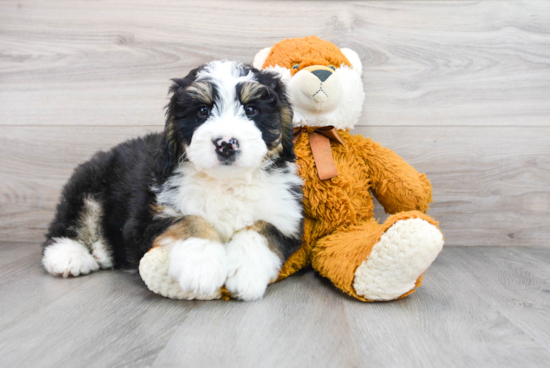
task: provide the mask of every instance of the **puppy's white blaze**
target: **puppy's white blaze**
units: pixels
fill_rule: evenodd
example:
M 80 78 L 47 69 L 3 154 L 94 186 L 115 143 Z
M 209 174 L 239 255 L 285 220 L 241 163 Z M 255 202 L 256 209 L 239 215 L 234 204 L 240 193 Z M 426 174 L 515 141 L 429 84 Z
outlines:
M 70 238 L 53 238 L 54 243 L 46 247 L 42 261 L 44 268 L 51 274 L 65 277 L 72 276 L 78 276 L 82 274 L 86 274 L 98 270 L 99 266 L 86 246 Z
M 243 70 L 242 65 L 233 61 L 214 61 L 207 64 L 204 69 L 197 74 L 197 81 L 207 79 L 212 83 L 216 85 L 218 94 L 212 113 L 213 117 L 227 118 L 229 115 L 236 116 L 244 116 L 244 112 L 238 98 L 236 91 L 237 84 L 245 82 L 255 81 L 254 75 L 251 71 L 242 77 Z
M 254 75 L 250 72 L 246 75 L 242 77 L 243 69 L 243 64 L 234 61 L 224 60 L 217 60 L 209 63 L 200 71 L 197 74 L 196 80 L 213 79 L 236 83 L 249 80 L 254 80 Z
M 157 195 L 157 202 L 162 205 L 171 207 L 181 215 L 194 215 L 202 217 L 216 228 L 225 239 L 229 240 L 235 232 L 253 224 L 257 221 L 263 220 L 273 225 L 287 236 L 298 235 L 302 213 L 300 203 L 291 192 L 291 188 L 302 183 L 301 179 L 295 175 L 296 169 L 294 164 L 287 164 L 288 171 L 278 169 L 268 172 L 261 169 L 257 169 L 245 177 L 226 179 L 215 179 L 199 171 L 192 165 L 188 163 L 183 163 L 168 180 Z
M 227 245 L 228 278 L 225 284 L 227 288 L 233 296 L 246 301 L 256 300 L 262 298 L 269 283 L 277 278 L 280 269 L 282 265 L 280 258 L 269 249 L 265 238 L 261 235 L 254 231 L 246 230 L 235 234 L 231 241 Z
M 168 238 L 161 242 L 161 246 L 171 246 L 169 270 L 169 275 L 178 281 L 181 288 L 184 293 L 191 292 L 200 297 L 205 297 L 215 295 L 223 285 L 227 276 L 227 258 L 225 249 L 222 244 L 205 239 L 191 237 L 186 240 L 176 240 Z

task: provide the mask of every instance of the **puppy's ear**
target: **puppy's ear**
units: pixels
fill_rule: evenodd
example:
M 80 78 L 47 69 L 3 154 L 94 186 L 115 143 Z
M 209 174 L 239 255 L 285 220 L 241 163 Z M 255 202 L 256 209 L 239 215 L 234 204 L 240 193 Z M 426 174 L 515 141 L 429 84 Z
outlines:
M 282 130 L 282 143 L 283 147 L 282 156 L 291 161 L 295 161 L 296 157 L 294 151 L 293 136 L 294 138 L 293 129 L 294 131 L 293 122 L 293 113 L 292 108 L 288 100 L 285 87 L 282 86 L 285 91 L 280 99 L 282 106 L 281 110 L 282 118 L 281 116 Z
M 182 142 L 178 130 L 175 113 L 178 105 L 181 100 L 181 95 L 185 90 L 193 81 L 196 75 L 196 69 L 183 79 L 172 79 L 173 83 L 169 90 L 170 101 L 166 107 L 166 119 L 164 131 L 163 130 L 155 171 L 156 171 L 157 181 L 163 181 L 170 175 L 177 165 L 179 160 L 183 153 Z
M 277 73 L 269 72 L 261 69 L 261 82 L 270 88 L 277 96 L 277 100 L 280 105 L 281 116 L 282 136 L 281 138 L 282 150 L 278 157 L 284 161 L 295 161 L 295 156 L 293 144 L 293 111 L 287 95 L 287 89 L 285 84 L 281 79 Z

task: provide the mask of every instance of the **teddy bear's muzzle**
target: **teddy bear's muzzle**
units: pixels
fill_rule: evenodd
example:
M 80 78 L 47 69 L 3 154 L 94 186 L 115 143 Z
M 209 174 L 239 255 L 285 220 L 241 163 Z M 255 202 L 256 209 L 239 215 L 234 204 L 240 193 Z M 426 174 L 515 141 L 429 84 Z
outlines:
M 303 69 L 293 76 L 290 83 L 289 88 L 293 98 L 295 108 L 306 112 L 315 113 L 327 113 L 336 109 L 340 104 L 342 97 L 342 88 L 339 76 L 332 69 L 322 65 L 314 65 Z

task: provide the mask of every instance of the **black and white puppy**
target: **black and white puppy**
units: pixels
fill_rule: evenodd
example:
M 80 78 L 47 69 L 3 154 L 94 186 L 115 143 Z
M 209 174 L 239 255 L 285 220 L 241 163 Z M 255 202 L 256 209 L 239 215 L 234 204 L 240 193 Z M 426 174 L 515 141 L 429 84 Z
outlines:
M 78 167 L 64 188 L 55 218 L 50 227 L 44 247 L 43 265 L 48 272 L 65 277 L 87 274 L 100 268 L 136 268 L 144 254 L 154 246 L 171 246 L 169 273 L 179 284 L 184 292 L 194 293 L 198 298 L 208 298 L 225 285 L 233 296 L 245 300 L 262 298 L 268 283 L 276 278 L 282 265 L 300 246 L 303 227 L 301 197 L 301 179 L 297 176 L 292 141 L 292 111 L 286 96 L 284 84 L 275 75 L 236 62 L 214 61 L 195 69 L 184 79 L 175 79 L 170 91 L 173 95 L 167 109 L 167 118 L 164 132 L 124 142 L 107 152 L 98 152 L 92 159 Z

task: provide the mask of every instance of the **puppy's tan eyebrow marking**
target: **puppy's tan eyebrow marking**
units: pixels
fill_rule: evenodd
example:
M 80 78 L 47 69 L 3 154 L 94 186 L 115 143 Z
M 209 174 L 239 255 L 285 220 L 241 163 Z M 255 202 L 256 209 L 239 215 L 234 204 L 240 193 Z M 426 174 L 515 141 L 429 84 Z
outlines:
M 213 95 L 213 89 L 211 84 L 206 82 L 195 82 L 185 90 L 192 96 L 196 99 L 207 104 L 212 104 L 214 100 Z
M 259 83 L 255 82 L 246 82 L 241 85 L 240 92 L 240 99 L 242 104 L 246 104 L 255 99 L 259 98 L 263 93 L 267 91 L 267 88 L 263 85 Z

